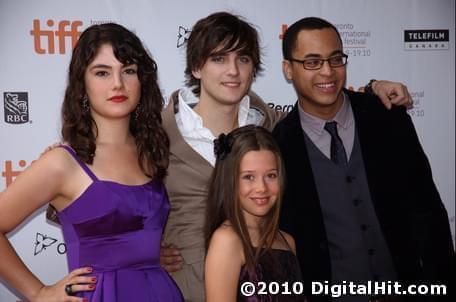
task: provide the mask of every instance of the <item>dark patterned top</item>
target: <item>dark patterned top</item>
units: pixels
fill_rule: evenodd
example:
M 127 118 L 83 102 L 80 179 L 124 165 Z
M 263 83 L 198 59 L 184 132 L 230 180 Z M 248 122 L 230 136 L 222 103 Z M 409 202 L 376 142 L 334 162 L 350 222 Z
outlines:
M 250 275 L 245 266 L 242 266 L 239 280 L 237 301 L 253 302 L 306 301 L 303 292 L 302 283 L 299 284 L 294 282 L 302 282 L 302 278 L 297 258 L 290 250 L 272 249 L 262 256 L 256 268 L 256 272 Z M 245 282 L 253 282 L 255 285 L 256 293 L 250 297 L 244 296 L 241 292 L 241 285 Z M 265 282 L 263 286 L 257 282 Z M 294 293 L 302 292 L 300 295 Z M 290 294 L 285 294 L 287 292 Z

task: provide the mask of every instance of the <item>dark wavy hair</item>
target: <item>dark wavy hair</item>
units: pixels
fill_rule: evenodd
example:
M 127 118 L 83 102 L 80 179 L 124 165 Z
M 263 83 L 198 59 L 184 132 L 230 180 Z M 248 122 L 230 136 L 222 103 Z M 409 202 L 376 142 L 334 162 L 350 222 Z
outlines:
M 68 74 L 68 80 L 62 107 L 62 128 L 61 133 L 64 141 L 74 149 L 81 160 L 88 164 L 92 164 L 96 151 L 97 125 L 91 115 L 90 110 L 84 109 L 83 100 L 86 96 L 85 75 L 88 65 L 93 61 L 101 46 L 111 44 L 115 58 L 125 65 L 136 64 L 138 68 L 138 76 L 141 86 L 141 95 L 137 110 L 133 111 L 130 120 L 129 129 L 135 140 L 138 154 L 138 162 L 141 169 L 148 176 L 160 179 L 165 178 L 169 160 L 169 139 L 162 125 L 161 113 L 164 102 L 158 83 L 157 64 L 150 56 L 138 37 L 133 33 L 121 25 L 113 23 L 89 26 L 81 35 L 72 53 Z M 55 209 L 51 205 L 47 211 L 48 219 L 58 222 Z
M 248 56 L 252 59 L 255 75 L 261 71 L 262 67 L 258 33 L 254 26 L 242 19 L 242 17 L 231 14 L 227 12 L 216 12 L 200 20 L 194 25 L 187 41 L 186 50 L 186 67 L 185 71 L 186 85 L 192 89 L 194 94 L 199 96 L 200 92 L 200 80 L 194 77 L 192 72 L 197 70 L 203 67 L 209 57 L 217 55 L 222 55 L 234 51 L 238 51 L 244 55 Z
M 130 131 L 134 138 L 137 146 L 139 166 L 146 175 L 157 177 L 161 179 L 165 176 L 168 164 L 169 148 L 169 140 L 162 126 L 161 112 L 164 102 L 157 81 L 157 66 L 155 62 L 150 56 L 136 35 L 122 26 L 114 23 L 109 23 L 98 25 L 94 25 L 86 29 L 80 37 L 73 51 L 68 74 L 68 82 L 62 107 L 62 139 L 70 145 L 84 162 L 91 164 L 95 155 L 97 130 L 97 126 L 88 110 L 84 110 L 82 100 L 86 93 L 84 78 L 88 65 L 92 62 L 101 46 L 107 44 L 111 45 L 116 59 L 126 65 L 135 63 L 138 67 L 138 77 L 141 84 L 141 96 L 138 109 L 139 113 L 136 119 L 133 115 L 130 119 Z
M 254 276 L 256 266 L 260 257 L 269 251 L 279 231 L 279 219 L 283 188 L 284 188 L 285 176 L 284 166 L 282 162 L 279 148 L 270 132 L 261 126 L 248 125 L 234 130 L 224 137 L 222 143 L 216 141 L 217 148 L 216 152 L 217 158 L 209 185 L 208 204 L 206 219 L 205 234 L 206 251 L 207 251 L 212 234 L 224 221 L 229 220 L 236 234 L 241 238 L 246 262 L 247 271 Z M 275 155 L 278 166 L 278 173 L 280 188 L 278 198 L 275 204 L 264 218 L 260 226 L 260 238 L 258 248 L 254 248 L 251 241 L 238 196 L 239 186 L 240 165 L 243 157 L 250 151 L 258 151 L 260 150 L 269 150 Z

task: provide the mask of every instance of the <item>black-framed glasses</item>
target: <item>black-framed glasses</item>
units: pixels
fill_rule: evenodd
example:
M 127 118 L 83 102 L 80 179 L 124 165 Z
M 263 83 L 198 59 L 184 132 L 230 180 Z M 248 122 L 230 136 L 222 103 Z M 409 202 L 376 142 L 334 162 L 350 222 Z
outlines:
M 330 67 L 340 67 L 346 65 L 348 60 L 348 55 L 344 54 L 339 54 L 341 55 L 335 55 L 325 59 L 317 58 L 312 58 L 301 60 L 290 58 L 288 61 L 301 63 L 304 69 L 309 70 L 316 70 L 321 69 L 325 61 L 327 61 Z

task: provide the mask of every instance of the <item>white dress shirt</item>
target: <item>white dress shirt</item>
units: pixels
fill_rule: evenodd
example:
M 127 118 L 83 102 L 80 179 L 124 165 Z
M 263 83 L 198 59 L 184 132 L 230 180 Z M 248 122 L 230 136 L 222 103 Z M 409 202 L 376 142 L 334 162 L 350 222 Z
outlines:
M 192 108 L 200 101 L 189 88 L 184 88 L 179 90 L 178 99 L 178 103 L 179 109 L 175 116 L 178 128 L 186 143 L 190 145 L 190 146 L 213 166 L 215 166 L 214 144 L 213 142 L 216 138 L 208 128 L 204 127 L 202 118 Z M 247 94 L 241 101 L 239 106 L 238 121 L 239 127 L 249 124 L 259 125 L 261 123 L 263 116 L 259 116 L 256 110 L 250 108 L 250 98 Z

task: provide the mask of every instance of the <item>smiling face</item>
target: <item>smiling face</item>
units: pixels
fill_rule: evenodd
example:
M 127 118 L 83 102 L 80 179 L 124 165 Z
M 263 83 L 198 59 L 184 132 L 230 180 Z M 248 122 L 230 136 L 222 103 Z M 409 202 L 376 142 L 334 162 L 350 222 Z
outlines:
M 90 104 L 92 116 L 96 119 L 100 117 L 105 117 L 113 119 L 120 118 L 128 118 L 138 104 L 141 96 L 141 85 L 138 77 L 136 64 L 125 65 L 118 61 L 113 52 L 111 44 L 103 44 L 99 49 L 96 56 L 88 66 L 84 76 L 86 91 Z
M 280 187 L 279 169 L 277 159 L 273 152 L 268 150 L 261 150 L 257 151 L 250 151 L 245 154 L 240 162 L 239 177 L 238 197 L 247 226 L 256 226 L 260 218 L 266 215 L 276 203 L 279 195 Z
M 288 80 L 292 81 L 298 96 L 300 106 L 303 110 L 312 115 L 325 119 L 330 119 L 336 114 L 343 102 L 342 88 L 344 87 L 346 79 L 346 66 L 334 67 L 330 67 L 327 60 L 319 70 L 308 70 L 304 69 L 301 63 L 284 60 L 283 65 L 284 73 Z M 324 29 L 302 30 L 297 35 L 295 47 L 292 52 L 292 58 L 299 60 L 314 59 L 326 59 L 333 56 L 343 54 L 343 48 L 336 32 L 331 28 L 322 28 Z
M 193 76 L 200 81 L 200 100 L 204 102 L 209 101 L 219 103 L 225 105 L 237 105 L 248 92 L 253 81 L 254 69 L 252 58 L 237 51 L 231 51 L 225 54 L 217 54 L 217 52 L 209 57 L 201 68 L 193 72 Z

